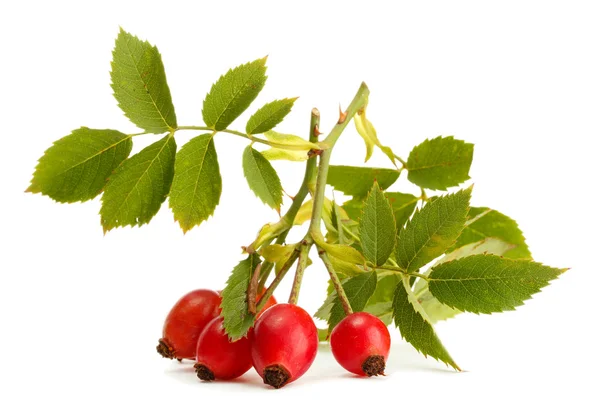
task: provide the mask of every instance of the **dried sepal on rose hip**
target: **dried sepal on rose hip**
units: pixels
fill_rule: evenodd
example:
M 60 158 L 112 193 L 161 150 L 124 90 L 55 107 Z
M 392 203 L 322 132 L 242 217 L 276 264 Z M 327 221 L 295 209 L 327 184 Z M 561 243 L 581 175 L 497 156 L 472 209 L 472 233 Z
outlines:
M 309 368 L 316 357 L 318 345 L 318 338 L 317 329 L 311 316 L 304 309 L 292 304 L 278 304 L 265 311 L 255 324 L 252 343 L 251 352 L 253 366 L 266 384 L 278 389 L 302 376 Z
M 365 312 L 358 312 L 346 316 L 332 331 L 330 338 L 331 350 L 338 363 L 348 371 L 361 376 L 369 376 L 384 375 L 385 366 L 389 353 L 391 341 L 389 331 L 383 322 L 375 316 Z
M 157 349 L 158 353 L 166 358 L 173 359 L 194 359 L 196 355 L 196 348 L 199 336 L 204 328 L 209 322 L 220 314 L 220 309 L 221 297 L 217 292 L 206 289 L 198 289 L 188 293 L 178 300 L 169 313 L 165 321 L 163 329 L 163 335 L 159 342 Z

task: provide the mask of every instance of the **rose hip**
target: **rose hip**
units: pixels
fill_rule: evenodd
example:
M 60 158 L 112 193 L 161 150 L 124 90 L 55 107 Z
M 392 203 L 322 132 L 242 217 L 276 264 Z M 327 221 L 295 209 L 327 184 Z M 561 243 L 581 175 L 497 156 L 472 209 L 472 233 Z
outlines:
M 157 348 L 158 353 L 166 358 L 189 359 L 195 358 L 198 338 L 203 329 L 209 322 L 220 314 L 220 309 L 221 297 L 217 292 L 205 289 L 199 289 L 188 293 L 178 300 L 169 313 L 165 321 L 163 331 L 163 336 L 159 341 Z
M 263 379 L 265 384 L 271 385 L 275 388 L 280 388 L 302 376 L 312 364 L 316 356 L 318 344 L 317 329 L 310 315 L 304 309 L 292 304 L 277 304 L 264 312 L 255 324 L 251 352 L 253 366 Z
M 199 378 L 206 381 L 219 380 L 227 380 L 239 377 L 249 370 L 252 365 L 251 354 L 251 346 L 252 330 L 249 331 L 248 336 L 233 342 L 229 340 L 228 336 L 223 327 L 223 317 L 217 317 L 212 320 L 203 330 L 198 339 L 196 351 L 196 358 L 197 362 L 194 367 Z
M 358 312 L 347 316 L 333 329 L 330 338 L 330 343 L 333 355 L 340 365 L 352 373 L 363 376 L 383 375 L 390 348 L 391 341 L 388 329 L 380 319 L 366 312 Z

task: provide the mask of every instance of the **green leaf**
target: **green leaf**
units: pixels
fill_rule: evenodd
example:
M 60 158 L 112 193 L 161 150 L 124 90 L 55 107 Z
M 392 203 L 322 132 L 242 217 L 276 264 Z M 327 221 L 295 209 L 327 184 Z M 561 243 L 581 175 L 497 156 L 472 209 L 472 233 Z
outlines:
M 365 259 L 361 253 L 353 247 L 345 245 L 333 244 L 326 243 L 323 241 L 319 241 L 315 240 L 315 242 L 319 248 L 323 250 L 332 258 L 334 258 L 340 261 L 356 265 L 365 265 Z
M 279 133 L 275 131 L 271 130 L 264 133 L 264 135 L 273 147 L 281 149 L 286 149 L 296 151 L 308 151 L 311 149 L 320 149 L 319 144 L 308 141 L 296 135 Z
M 491 237 L 502 240 L 516 247 L 507 252 L 505 256 L 514 259 L 531 259 L 531 255 L 522 232 L 515 221 L 509 217 L 495 210 L 488 209 L 487 207 L 471 207 L 468 214 L 467 220 L 468 225 L 464 229 L 453 248 L 456 248 Z
M 86 201 L 92 199 L 101 192 L 109 176 L 118 165 L 129 156 L 132 146 L 131 137 L 115 130 L 97 130 L 83 127 L 74 131 L 69 135 L 57 140 L 44 154 L 39 160 L 30 185 L 26 192 L 41 193 L 59 202 L 67 202 Z
M 308 160 L 308 155 L 307 151 L 301 151 L 291 150 L 276 148 L 272 148 L 260 152 L 268 161 L 282 160 L 300 162 Z
M 391 274 L 378 274 L 378 280 L 377 287 L 375 291 L 367 304 L 371 305 L 381 302 L 392 302 L 394 294 L 394 291 L 397 285 L 402 279 L 401 274 L 397 273 Z
M 249 146 L 245 149 L 243 156 L 243 168 L 246 179 L 250 188 L 261 201 L 271 207 L 279 211 L 282 201 L 282 193 L 283 191 L 280 180 L 276 172 L 269 162 L 262 156 L 260 152 Z
M 313 201 L 314 200 L 310 199 L 301 206 L 294 220 L 294 225 L 301 225 L 310 219 L 312 214 Z M 334 224 L 331 222 L 332 210 L 332 201 L 325 197 L 323 205 L 322 215 L 323 221 L 327 221 L 327 226 L 331 226 Z
M 416 207 L 419 198 L 411 194 L 396 192 L 386 192 L 385 195 L 388 199 L 391 205 L 396 222 L 396 226 L 398 231 L 406 224 Z
M 174 178 L 169 197 L 169 204 L 175 217 L 184 233 L 209 218 L 213 213 L 219 202 L 222 188 L 222 184 L 217 155 L 212 134 L 203 134 L 192 139 L 179 150 L 176 157 Z
M 275 273 L 278 274 L 281 269 L 291 256 L 296 248 L 298 244 L 279 245 L 281 244 L 273 244 L 261 248 L 259 252 L 262 257 L 268 262 L 275 263 Z
M 397 170 L 381 168 L 373 168 L 361 167 L 343 166 L 331 165 L 327 177 L 327 184 L 331 185 L 337 190 L 342 192 L 347 195 L 359 198 L 364 198 L 368 194 L 372 187 L 374 182 L 377 181 L 381 189 L 385 190 L 397 180 L 400 174 Z
M 473 145 L 460 140 L 456 140 L 451 136 L 443 138 L 440 136 L 434 139 L 427 140 L 413 148 L 407 161 L 408 179 L 415 184 L 421 187 L 437 190 L 445 190 L 449 187 L 457 186 L 470 178 L 469 173 L 473 155 Z
M 391 161 L 395 166 L 396 160 L 394 154 L 390 147 L 384 146 L 380 143 L 375 129 L 371 122 L 366 117 L 366 104 L 363 109 L 358 111 L 353 118 L 356 129 L 359 134 L 363 139 L 366 146 L 366 152 L 365 163 L 371 158 L 374 146 L 378 146 L 382 151 Z
M 361 216 L 364 204 L 364 200 L 355 198 L 353 198 L 343 203 L 342 207 L 347 214 L 351 220 L 358 222 Z
M 442 263 L 473 255 L 487 253 L 497 255 L 503 255 L 515 247 L 499 239 L 488 238 L 461 247 L 446 254 L 435 262 L 433 266 L 425 272 L 426 276 L 430 274 L 432 269 Z M 432 322 L 433 323 L 449 319 L 461 313 L 461 311 L 441 303 L 433 296 L 429 290 L 427 281 L 420 278 L 414 287 L 414 290 L 421 304 Z
M 166 79 L 164 67 L 158 49 L 147 42 L 143 41 L 121 29 L 116 41 L 111 66 L 111 85 L 119 106 L 127 117 L 137 126 L 148 132 L 157 133 L 163 133 L 178 126 L 169 88 Z
M 259 255 L 253 254 L 248 256 L 245 260 L 240 261 L 234 268 L 221 294 L 222 298 L 221 307 L 221 314 L 224 320 L 223 325 L 231 341 L 235 341 L 245 336 L 254 323 L 255 316 L 248 312 L 247 292 L 250 281 L 254 271 L 260 260 Z
M 386 302 L 379 302 L 372 304 L 367 304 L 363 310 L 363 311 L 371 314 L 378 317 L 385 325 L 390 325 L 393 321 L 393 303 L 390 301 Z
M 456 193 L 440 197 L 426 204 L 421 210 L 416 212 L 405 228 L 399 230 L 396 252 L 396 259 L 399 266 L 409 272 L 413 272 L 445 252 L 455 241 L 459 236 L 465 224 L 471 193 L 471 188 Z
M 248 121 L 246 127 L 246 132 L 251 135 L 263 133 L 269 131 L 279 124 L 291 110 L 297 98 L 285 98 L 287 99 L 278 100 L 268 103 L 262 107 L 255 113 L 251 117 Z
M 419 298 L 419 300 L 424 310 L 427 314 L 431 323 L 433 324 L 450 319 L 462 313 L 460 310 L 453 308 L 442 303 L 434 297 L 428 289 L 426 289 Z
M 395 292 L 393 304 L 394 321 L 404 339 L 415 347 L 419 352 L 441 361 L 459 371 L 460 369 L 443 345 L 437 335 L 427 315 L 415 296 L 411 289 L 408 278 L 403 278 L 403 282 L 398 284 Z
M 100 212 L 102 225 L 105 232 L 117 227 L 141 225 L 148 223 L 159 210 L 161 205 L 165 200 L 170 189 L 173 178 L 176 149 L 176 144 L 172 135 L 167 135 L 166 137 L 150 145 L 121 164 L 109 178 L 102 197 L 102 206 Z
M 343 226 L 343 221 L 348 219 L 348 217 L 338 204 L 333 201 L 332 204 L 331 221 L 337 235 L 337 242 L 340 244 L 347 244 L 346 239 L 345 232 Z
M 266 81 L 266 57 L 247 63 L 230 70 L 217 81 L 212 87 L 209 93 L 205 97 L 202 111 L 203 119 L 207 126 L 218 131 L 224 130 L 240 115 L 247 109 L 261 91 Z
M 370 272 L 344 281 L 343 288 L 354 312 L 359 312 L 363 310 L 370 297 L 375 290 L 377 283 L 377 277 L 375 272 Z M 341 302 L 337 296 L 337 292 L 333 292 L 333 303 L 328 320 L 329 330 L 331 331 L 346 316 Z
M 382 266 L 387 260 L 394 249 L 396 232 L 396 226 L 392 208 L 384 194 L 380 189 L 376 181 L 371 191 L 367 197 L 359 224 L 361 243 L 363 254 L 368 261 L 378 266 Z
M 513 310 L 554 279 L 567 270 L 553 268 L 531 261 L 510 259 L 492 255 L 475 255 L 444 263 L 433 268 L 429 278 L 429 290 L 440 302 L 460 310 L 475 313 L 489 313 Z

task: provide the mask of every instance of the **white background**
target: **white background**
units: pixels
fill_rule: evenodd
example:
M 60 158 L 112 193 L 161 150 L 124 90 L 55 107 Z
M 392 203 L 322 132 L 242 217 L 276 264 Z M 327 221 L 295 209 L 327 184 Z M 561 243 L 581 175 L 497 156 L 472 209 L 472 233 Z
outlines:
M 598 358 L 597 317 L 598 153 L 600 98 L 598 2 L 568 1 L 438 2 L 192 2 L 3 2 L 0 7 L 2 148 L 1 157 L 0 350 L 1 412 L 121 413 L 232 412 L 273 412 L 338 412 L 537 412 L 597 412 Z M 212 219 L 183 236 L 166 205 L 147 227 L 117 229 L 103 236 L 98 217 L 99 201 L 63 206 L 38 195 L 24 194 L 37 159 L 52 142 L 80 125 L 136 132 L 114 103 L 109 84 L 110 55 L 120 26 L 160 47 L 180 125 L 200 125 L 202 99 L 215 79 L 232 66 L 269 54 L 269 82 L 251 109 L 277 97 L 300 96 L 293 112 L 278 130 L 306 135 L 310 108 L 321 109 L 323 130 L 335 124 L 338 104 L 346 105 L 363 79 L 371 88 L 369 115 L 382 141 L 404 156 L 423 139 L 447 134 L 476 144 L 471 175 L 475 184 L 472 204 L 494 207 L 519 221 L 536 260 L 553 266 L 573 268 L 516 312 L 486 316 L 464 315 L 436 326 L 440 337 L 465 372 L 459 374 L 434 361 L 423 359 L 392 330 L 394 342 L 386 378 L 358 379 L 344 373 L 324 346 L 308 375 L 278 392 L 264 387 L 253 371 L 233 383 L 199 383 L 190 366 L 160 359 L 154 349 L 167 311 L 180 295 L 197 287 L 221 288 L 231 269 L 240 258 L 240 246 L 250 242 L 261 225 L 278 217 L 251 194 L 241 173 L 242 138 L 224 135 L 217 138 L 223 181 L 221 203 Z M 313 313 L 323 298 L 326 274 L 317 262 L 308 270 L 299 303 Z M 339 142 L 333 162 L 361 165 L 365 147 L 351 127 Z M 302 165 L 276 164 L 287 192 L 294 193 L 302 175 Z M 388 166 L 386 159 L 377 152 L 368 165 Z M 136 138 L 134 152 L 151 142 L 151 136 Z M 281 286 L 277 296 L 285 300 L 290 282 Z M 415 191 L 416 187 L 397 183 L 398 190 Z M 233 126 L 242 130 L 247 116 L 242 116 Z M 179 147 L 192 135 L 178 134 Z

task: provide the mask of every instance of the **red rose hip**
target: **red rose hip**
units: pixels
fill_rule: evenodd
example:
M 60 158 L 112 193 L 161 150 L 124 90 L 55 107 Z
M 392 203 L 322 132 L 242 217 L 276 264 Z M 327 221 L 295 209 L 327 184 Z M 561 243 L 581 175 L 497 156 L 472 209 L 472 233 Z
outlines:
M 166 358 L 189 359 L 194 359 L 196 354 L 196 348 L 199 336 L 203 329 L 209 322 L 220 314 L 220 309 L 221 297 L 217 292 L 205 289 L 199 289 L 188 293 L 178 300 L 169 313 L 165 321 L 163 331 L 163 338 L 160 339 L 157 348 L 158 353 Z
M 253 366 L 263 379 L 264 383 L 276 388 L 280 388 L 302 376 L 312 364 L 316 356 L 318 345 L 317 329 L 311 316 L 304 309 L 292 304 L 278 304 L 265 311 L 255 324 L 251 352 Z
M 251 354 L 251 344 L 252 330 L 249 331 L 248 336 L 240 339 L 234 342 L 230 341 L 228 336 L 223 327 L 223 317 L 217 317 L 207 325 L 199 336 L 196 351 L 196 358 L 197 362 L 194 367 L 199 378 L 206 381 L 219 380 L 227 380 L 236 378 L 242 375 L 250 369 L 252 365 Z
M 358 312 L 347 316 L 333 329 L 330 338 L 330 343 L 333 355 L 340 365 L 352 373 L 363 376 L 383 375 L 390 348 L 391 341 L 388 329 L 380 319 L 366 312 Z

